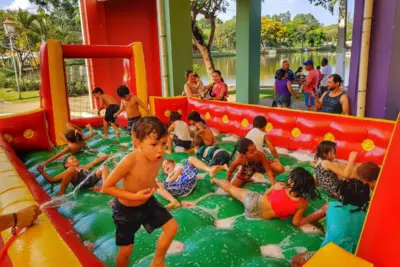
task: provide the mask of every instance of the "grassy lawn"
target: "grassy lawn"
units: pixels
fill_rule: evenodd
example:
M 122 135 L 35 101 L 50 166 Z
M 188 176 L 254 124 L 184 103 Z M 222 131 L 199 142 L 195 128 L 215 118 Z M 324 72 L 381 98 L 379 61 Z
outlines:
M 18 99 L 18 92 L 14 90 L 11 88 L 0 88 L 0 100 L 11 102 L 19 103 L 34 102 L 39 101 L 39 91 L 33 91 L 21 92 L 22 99 Z
M 274 98 L 274 94 L 273 90 L 260 89 L 260 99 L 269 98 L 267 99 L 272 99 Z M 304 94 L 302 93 L 297 93 L 300 97 L 301 100 L 304 100 Z M 236 90 L 231 90 L 233 91 L 229 91 L 229 94 L 235 95 L 236 94 Z

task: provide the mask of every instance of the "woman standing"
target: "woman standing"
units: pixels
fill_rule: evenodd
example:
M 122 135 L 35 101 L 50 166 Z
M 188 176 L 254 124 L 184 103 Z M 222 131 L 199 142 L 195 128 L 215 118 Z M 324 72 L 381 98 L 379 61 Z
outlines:
M 209 91 L 209 92 L 205 97 L 206 99 L 223 101 L 227 101 L 229 95 L 228 91 L 228 87 L 226 83 L 224 81 L 219 70 L 215 70 L 212 75 L 213 81 L 213 82 L 203 88 L 206 92 Z
M 279 69 L 276 74 L 276 78 L 274 86 L 274 92 L 276 97 L 277 107 L 283 108 L 290 108 L 292 103 L 292 98 L 293 94 L 299 100 L 299 96 L 294 92 L 291 82 L 287 79 L 287 72 L 283 69 Z

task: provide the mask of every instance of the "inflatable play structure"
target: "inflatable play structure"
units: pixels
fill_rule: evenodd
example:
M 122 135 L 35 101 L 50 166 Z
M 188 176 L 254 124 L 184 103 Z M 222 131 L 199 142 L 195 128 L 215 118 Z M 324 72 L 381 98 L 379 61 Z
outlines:
M 11 213 L 29 205 L 36 204 L 42 207 L 43 212 L 32 227 L 22 230 L 17 237 L 12 235 L 10 229 L 3 231 L 0 238 L 1 258 L 0 266 L 114 266 L 117 249 L 115 242 L 115 228 L 111 218 L 110 196 L 87 190 L 81 190 L 54 206 L 45 205 L 58 191 L 59 185 L 48 183 L 36 170 L 37 166 L 58 151 L 63 144 L 59 134 L 64 132 L 67 121 L 83 127 L 89 123 L 96 127 L 101 125 L 102 118 L 88 118 L 70 119 L 70 115 L 63 58 L 123 58 L 124 74 L 120 82 L 127 84 L 142 101 L 150 105 L 151 113 L 167 124 L 170 111 L 179 111 L 185 119 L 190 111 L 197 110 L 209 126 L 218 130 L 220 146 L 229 151 L 233 151 L 232 135 L 242 137 L 252 128 L 253 117 L 260 115 L 267 117 L 268 123 L 265 129 L 274 145 L 279 148 L 281 162 L 289 169 L 300 165 L 313 173 L 312 168 L 304 157 L 310 160 L 310 154 L 322 139 L 337 142 L 337 157 L 346 160 L 351 151 L 358 151 L 358 162 L 372 161 L 383 166 L 367 217 L 356 255 L 350 254 L 332 244 L 321 249 L 305 266 L 393 266 L 399 235 L 392 205 L 396 200 L 396 189 L 400 184 L 400 180 L 396 179 L 396 162 L 400 157 L 400 122 L 351 117 L 271 108 L 244 104 L 210 101 L 181 97 L 165 98 L 147 94 L 146 71 L 142 43 L 123 46 L 61 45 L 58 41 L 50 40 L 41 49 L 41 108 L 25 114 L 12 115 L 0 118 L 0 204 L 1 214 Z M 179 232 L 166 258 L 167 266 L 287 266 L 292 256 L 308 250 L 318 250 L 322 241 L 322 236 L 316 233 L 306 233 L 291 225 L 289 220 L 273 220 L 269 221 L 249 220 L 244 217 L 242 204 L 219 192 L 215 185 L 210 184 L 208 176 L 203 175 L 192 195 L 179 199 L 184 207 L 171 212 L 179 223 Z M 95 129 L 95 136 L 88 141 L 88 148 L 76 155 L 83 165 L 92 160 L 100 153 L 114 155 L 106 164 L 112 169 L 121 158 L 132 150 L 132 141 L 126 130 L 122 130 L 120 140 L 111 135 L 105 141 L 101 129 Z M 131 259 L 131 266 L 148 266 L 152 258 L 160 231 L 156 231 L 150 236 L 142 229 L 137 233 L 134 252 Z M 64 170 L 59 160 L 47 165 L 47 171 L 54 176 Z M 323 194 L 323 199 L 312 202 L 306 213 L 314 211 L 330 198 Z M 246 185 L 252 190 L 262 193 L 269 186 L 264 183 Z M 187 153 L 174 153 L 168 157 L 178 162 L 185 161 Z M 288 171 L 275 177 L 280 181 L 285 181 L 288 175 Z M 224 180 L 226 173 L 221 172 L 216 177 Z M 121 118 L 118 123 L 123 127 L 127 119 Z M 159 179 L 164 180 L 166 176 L 160 173 Z

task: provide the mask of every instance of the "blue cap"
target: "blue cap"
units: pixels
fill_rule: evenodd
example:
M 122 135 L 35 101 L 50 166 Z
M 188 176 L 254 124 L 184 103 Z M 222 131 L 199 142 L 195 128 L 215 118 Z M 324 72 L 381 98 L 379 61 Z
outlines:
M 314 66 L 314 64 L 313 60 L 309 59 L 311 60 L 307 60 L 307 61 L 302 64 L 306 66 L 309 65 Z

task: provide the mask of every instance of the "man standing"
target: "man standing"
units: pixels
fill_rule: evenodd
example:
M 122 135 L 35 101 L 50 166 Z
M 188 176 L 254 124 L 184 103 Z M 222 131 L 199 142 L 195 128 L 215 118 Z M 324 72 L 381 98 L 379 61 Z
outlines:
M 318 99 L 318 96 L 314 94 L 315 102 L 316 109 L 322 112 L 327 113 L 337 114 L 350 115 L 349 108 L 349 101 L 348 97 L 340 87 L 343 82 L 341 76 L 337 74 L 332 74 L 328 79 L 328 91 L 324 93 L 320 99 Z
M 304 88 L 305 104 L 308 110 L 311 111 L 315 111 L 314 105 L 314 99 L 313 94 L 315 94 L 318 85 L 319 79 L 319 75 L 316 69 L 314 69 L 314 65 L 313 60 L 309 60 L 305 62 L 304 63 L 305 68 L 308 72 L 308 76 L 307 74 L 306 82 L 304 84 Z
M 288 60 L 284 60 L 282 63 L 282 70 L 283 68 L 286 72 L 288 76 L 287 79 L 288 80 L 291 82 L 293 82 L 294 81 L 296 77 L 294 73 L 290 68 L 290 65 Z M 277 75 L 280 70 L 277 70 L 276 74 L 275 75 L 275 79 L 277 79 Z
M 328 82 L 329 78 L 332 74 L 332 70 L 331 66 L 328 65 L 328 60 L 327 58 L 323 58 L 321 62 L 322 67 L 321 71 L 320 84 L 320 92 L 319 97 L 321 97 L 328 89 Z

